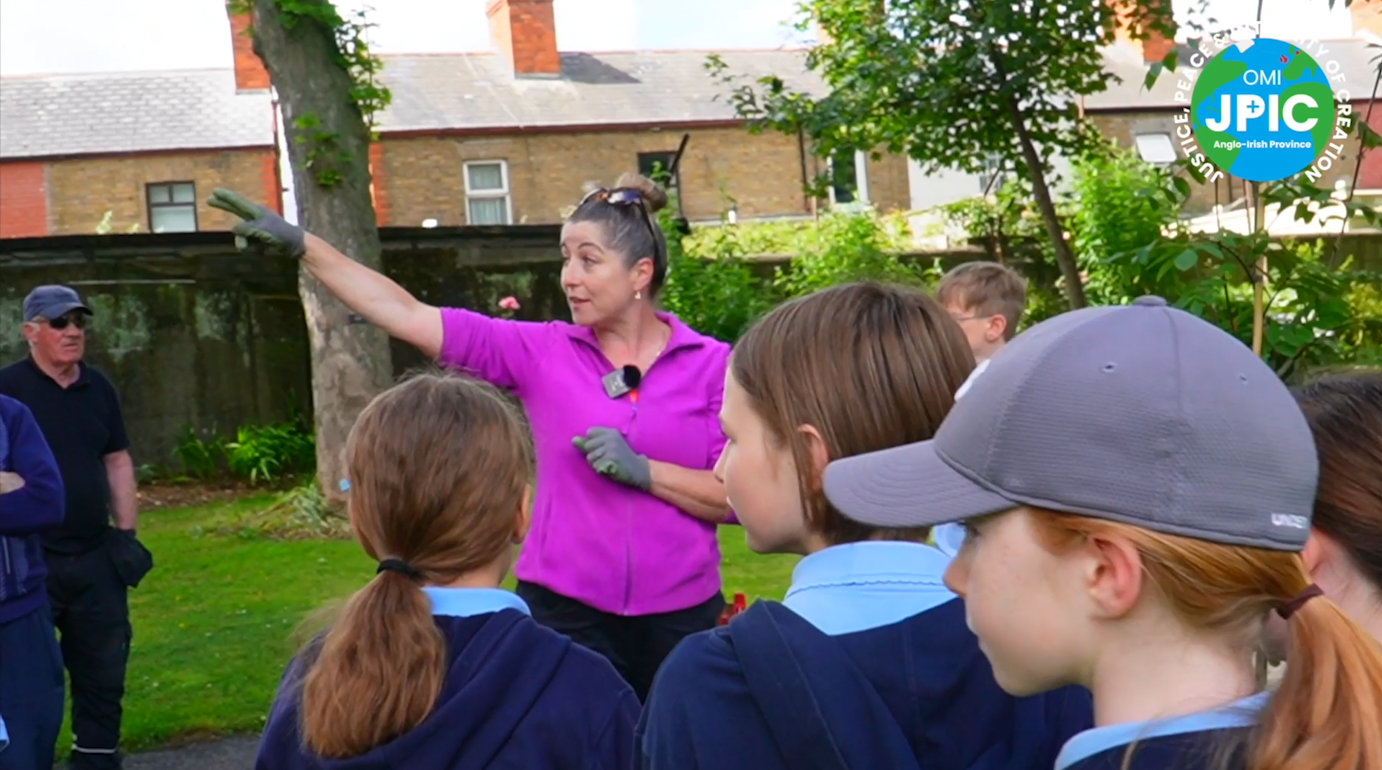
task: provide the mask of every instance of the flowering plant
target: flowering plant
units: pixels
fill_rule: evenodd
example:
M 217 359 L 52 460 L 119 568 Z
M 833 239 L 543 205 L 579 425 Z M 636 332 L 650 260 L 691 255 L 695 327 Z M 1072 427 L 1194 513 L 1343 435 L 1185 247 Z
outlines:
M 518 300 L 512 296 L 507 296 L 498 301 L 498 306 L 500 310 L 500 315 L 505 318 L 512 318 L 514 314 L 521 306 Z

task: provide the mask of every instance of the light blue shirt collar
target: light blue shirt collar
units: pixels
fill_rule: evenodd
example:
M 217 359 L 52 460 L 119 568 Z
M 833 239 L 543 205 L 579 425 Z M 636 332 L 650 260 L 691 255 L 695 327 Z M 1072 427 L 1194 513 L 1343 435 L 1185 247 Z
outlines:
M 950 559 L 933 547 L 924 544 L 889 541 L 869 541 L 829 547 L 802 559 L 795 568 L 791 585 L 784 599 L 784 605 L 828 635 L 834 636 L 890 625 L 934 608 L 957 597 L 945 587 L 942 578 Z
M 1217 709 L 1155 720 L 1125 723 L 1089 729 L 1074 736 L 1066 742 L 1056 761 L 1054 770 L 1063 770 L 1100 753 L 1141 740 L 1174 735 L 1253 726 L 1270 698 L 1271 692 L 1262 692 L 1226 705 Z
M 468 617 L 497 612 L 504 609 L 515 609 L 527 614 L 531 614 L 529 608 L 522 599 L 512 592 L 497 588 L 450 588 L 429 586 L 422 589 L 432 603 L 432 615 L 459 617 Z

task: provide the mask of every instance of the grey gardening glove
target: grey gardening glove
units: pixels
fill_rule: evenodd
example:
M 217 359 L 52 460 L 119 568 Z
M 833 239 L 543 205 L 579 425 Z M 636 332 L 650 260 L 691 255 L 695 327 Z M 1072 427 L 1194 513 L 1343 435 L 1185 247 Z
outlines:
M 235 192 L 217 187 L 207 202 L 209 206 L 226 211 L 243 219 L 231 229 L 237 235 L 237 246 L 243 250 L 249 241 L 266 248 L 272 252 L 281 253 L 294 258 L 300 258 L 305 252 L 305 230 L 288 222 L 269 208 L 252 202 Z
M 596 471 L 619 482 L 647 491 L 651 485 L 651 475 L 649 462 L 646 456 L 636 454 L 619 431 L 610 428 L 596 427 L 590 429 L 585 436 L 578 436 L 573 439 L 573 444 L 586 454 L 586 459 Z

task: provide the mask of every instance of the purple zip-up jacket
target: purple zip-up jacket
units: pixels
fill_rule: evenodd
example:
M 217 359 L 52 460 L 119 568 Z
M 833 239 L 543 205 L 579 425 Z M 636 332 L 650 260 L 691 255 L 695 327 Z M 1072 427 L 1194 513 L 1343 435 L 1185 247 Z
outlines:
M 443 341 L 438 361 L 509 390 L 523 402 L 532 427 L 538 463 L 532 527 L 514 571 L 517 577 L 609 613 L 632 616 L 679 611 L 703 602 L 721 590 L 716 525 L 699 519 L 650 494 L 599 475 L 571 440 L 597 426 L 619 429 L 634 451 L 651 459 L 702 470 L 712 470 L 726 442 L 718 421 L 730 346 L 694 331 L 669 314 L 657 313 L 673 329 L 665 351 L 642 377 L 636 402 L 627 395 L 612 400 L 603 389 L 602 378 L 615 369 L 602 352 L 591 328 L 556 321 L 543 323 L 503 320 L 462 309 L 442 308 Z
M 25 485 L 18 490 L 0 495 L 0 624 L 7 623 L 47 605 L 45 585 L 47 570 L 38 533 L 58 526 L 64 521 L 65 497 L 63 482 L 54 456 L 30 410 L 21 401 L 0 394 L 0 470 L 14 472 L 24 479 Z

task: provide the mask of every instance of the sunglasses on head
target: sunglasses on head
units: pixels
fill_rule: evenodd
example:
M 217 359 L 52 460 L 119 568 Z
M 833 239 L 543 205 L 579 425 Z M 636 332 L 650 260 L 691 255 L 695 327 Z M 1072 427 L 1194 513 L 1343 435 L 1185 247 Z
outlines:
M 75 314 L 60 317 L 55 319 L 48 320 L 47 323 L 52 329 L 61 331 L 72 325 L 79 329 L 84 329 L 87 323 L 85 315 Z
M 577 210 L 593 199 L 599 200 L 617 206 L 631 206 L 638 211 L 647 225 L 656 251 L 658 243 L 657 227 L 640 191 L 629 188 L 619 188 L 615 189 L 597 188 L 585 195 L 577 206 Z

